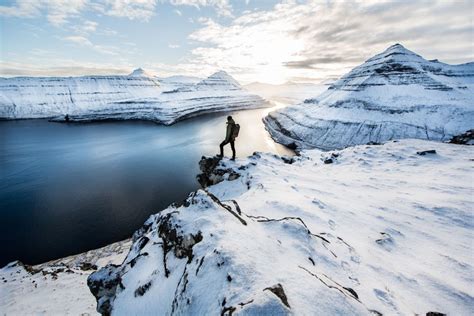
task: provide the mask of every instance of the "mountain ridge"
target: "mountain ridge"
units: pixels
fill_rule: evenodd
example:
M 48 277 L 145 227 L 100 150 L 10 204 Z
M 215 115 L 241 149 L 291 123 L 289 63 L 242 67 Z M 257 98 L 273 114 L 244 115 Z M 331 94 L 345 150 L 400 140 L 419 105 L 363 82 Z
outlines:
M 143 68 L 138 68 L 128 75 L 65 77 L 38 77 L 0 78 L 0 119 L 48 118 L 57 121 L 64 121 L 64 117 L 67 113 L 70 121 L 84 122 L 106 120 L 148 120 L 164 124 L 171 124 L 181 119 L 205 113 L 269 106 L 268 103 L 258 96 L 249 93 L 241 88 L 237 81 L 225 72 L 217 72 L 204 79 L 196 80 L 192 77 L 174 76 L 168 80 L 151 76 Z

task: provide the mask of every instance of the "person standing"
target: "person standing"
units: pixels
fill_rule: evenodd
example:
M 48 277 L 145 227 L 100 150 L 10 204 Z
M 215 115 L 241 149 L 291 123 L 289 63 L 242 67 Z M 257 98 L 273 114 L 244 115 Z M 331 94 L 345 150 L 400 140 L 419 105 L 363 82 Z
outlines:
M 230 143 L 231 148 L 233 154 L 231 160 L 235 160 L 236 153 L 235 150 L 235 139 L 238 135 L 240 127 L 238 124 L 236 124 L 232 117 L 233 116 L 228 116 L 227 119 L 226 137 L 224 141 L 220 144 L 220 153 L 217 157 L 223 157 L 224 155 L 224 146 Z

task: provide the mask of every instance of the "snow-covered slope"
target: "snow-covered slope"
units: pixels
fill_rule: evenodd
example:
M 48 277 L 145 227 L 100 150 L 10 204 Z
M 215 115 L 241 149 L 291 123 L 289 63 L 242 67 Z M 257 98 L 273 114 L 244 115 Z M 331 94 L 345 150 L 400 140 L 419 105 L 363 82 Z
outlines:
M 127 240 L 111 244 L 105 247 L 77 255 L 71 256 L 34 266 L 25 265 L 17 261 L 9 264 L 0 270 L 0 315 L 96 315 L 95 301 L 87 287 L 87 277 L 94 271 L 108 264 L 120 264 L 128 252 L 131 245 L 131 239 Z
M 474 147 L 418 140 L 404 140 L 379 146 L 355 146 L 339 152 L 304 151 L 301 157 L 283 159 L 269 154 L 260 154 L 235 162 L 210 158 L 201 160 L 201 169 L 206 172 L 198 178 L 203 185 L 222 182 L 191 194 L 181 205 L 174 205 L 148 219 L 142 228 L 134 234 L 132 249 L 122 265 L 110 265 L 91 275 L 88 280 L 89 287 L 98 300 L 98 310 L 105 314 L 219 315 L 241 314 L 246 315 L 424 315 L 429 312 L 441 312 L 453 315 L 470 315 L 474 314 L 473 266 L 472 159 Z
M 71 121 L 118 120 L 136 119 L 153 121 L 166 124 L 171 124 L 180 119 L 203 113 L 261 107 L 268 105 L 263 99 L 244 90 L 240 86 L 232 77 L 222 71 L 196 83 L 191 82 L 190 77 L 175 77 L 167 79 L 158 79 L 150 76 L 142 69 L 137 69 L 127 76 L 98 76 L 55 78 L 34 78 L 28 77 L 6 78 L 0 78 L 0 119 L 43 118 L 53 118 L 60 121 L 64 120 L 64 116 L 68 114 Z M 164 83 L 163 87 L 160 82 Z
M 381 142 L 392 139 L 415 138 L 438 140 L 447 140 L 474 127 L 474 63 L 458 65 L 450 65 L 435 61 L 428 61 L 400 45 L 396 44 L 357 67 L 330 86 L 328 90 L 317 97 L 269 114 L 265 119 L 267 129 L 277 141 L 286 144 L 294 143 L 302 148 L 313 147 L 324 149 L 335 149 L 357 144 L 364 144 L 370 142 Z

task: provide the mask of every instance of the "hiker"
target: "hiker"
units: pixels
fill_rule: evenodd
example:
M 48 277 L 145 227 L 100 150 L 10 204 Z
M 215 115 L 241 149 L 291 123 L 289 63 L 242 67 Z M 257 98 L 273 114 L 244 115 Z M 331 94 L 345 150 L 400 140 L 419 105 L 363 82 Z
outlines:
M 224 141 L 220 144 L 220 153 L 217 157 L 223 157 L 224 155 L 224 151 L 223 147 L 227 144 L 230 143 L 231 148 L 233 154 L 231 160 L 235 160 L 235 138 L 238 136 L 240 128 L 239 124 L 236 124 L 231 115 L 227 117 L 227 122 L 226 137 Z

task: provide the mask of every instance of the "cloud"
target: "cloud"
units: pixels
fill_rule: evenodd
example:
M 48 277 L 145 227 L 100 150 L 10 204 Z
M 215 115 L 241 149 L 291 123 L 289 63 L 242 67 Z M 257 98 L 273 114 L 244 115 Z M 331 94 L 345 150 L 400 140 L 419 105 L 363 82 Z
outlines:
M 25 17 L 32 17 L 36 16 L 40 13 L 41 3 L 34 1 L 17 1 L 15 5 L 9 6 L 0 5 L 0 16 Z
M 31 18 L 40 15 L 42 11 L 46 11 L 46 17 L 50 23 L 56 26 L 60 26 L 67 22 L 67 19 L 73 16 L 78 16 L 80 12 L 85 6 L 89 0 L 76 0 L 72 1 L 62 0 L 39 0 L 35 1 L 25 0 L 17 0 L 14 5 L 8 6 L 4 5 L 0 6 L 0 15 L 3 16 L 24 17 Z
M 72 31 L 73 31 L 77 34 L 79 34 L 85 36 L 90 33 L 92 33 L 96 31 L 98 24 L 97 22 L 88 20 L 86 20 L 81 23 L 73 25 L 70 27 Z
M 83 47 L 87 47 L 92 49 L 97 52 L 104 54 L 113 55 L 118 55 L 118 48 L 114 46 L 100 45 L 94 44 L 87 38 L 83 36 L 75 35 L 73 36 L 67 36 L 62 38 L 63 40 L 68 41 Z
M 71 17 L 80 17 L 83 12 L 87 10 L 97 12 L 106 15 L 118 17 L 124 17 L 132 20 L 136 19 L 146 21 L 155 14 L 155 9 L 157 0 L 68 0 L 16 0 L 15 4 L 8 6 L 4 5 L 0 6 L 0 15 L 4 16 L 21 17 L 30 18 L 39 16 L 44 13 L 51 24 L 55 26 L 60 26 L 66 24 Z
M 93 63 L 82 63 L 71 60 L 55 60 L 55 63 L 51 64 L 43 64 L 43 65 L 13 62 L 6 62 L 0 61 L 0 76 L 50 76 L 53 74 L 56 76 L 86 75 L 95 74 L 99 75 L 114 74 L 129 74 L 132 68 L 130 65 L 120 65 L 99 63 L 101 64 Z
M 176 9 L 174 11 L 177 15 L 182 16 L 182 12 L 180 10 Z
M 50 23 L 55 26 L 60 26 L 67 22 L 68 18 L 75 16 L 79 16 L 81 10 L 84 8 L 88 1 L 86 0 L 76 0 L 72 1 L 62 0 L 48 0 L 44 2 L 48 8 L 47 18 Z
M 138 20 L 147 21 L 155 14 L 156 0 L 103 0 L 104 7 L 102 9 L 103 13 L 110 16 L 121 17 L 125 17 L 131 20 Z
M 247 12 L 227 24 L 219 23 L 212 19 L 201 19 L 202 27 L 189 35 L 190 40 L 197 42 L 197 47 L 191 50 L 193 63 L 211 63 L 217 68 L 236 69 L 242 80 L 283 81 L 291 77 L 301 77 L 318 79 L 339 76 L 398 41 L 426 58 L 436 58 L 451 63 L 464 62 L 474 59 L 472 14 L 472 3 L 468 1 L 368 1 L 310 1 L 303 4 L 291 1 L 275 5 L 271 10 Z
M 197 8 L 204 7 L 213 7 L 216 11 L 219 16 L 232 17 L 232 7 L 228 0 L 169 0 L 170 4 L 177 6 L 193 6 Z
M 64 40 L 72 42 L 78 44 L 82 46 L 92 46 L 92 43 L 86 37 L 82 36 L 68 36 L 63 38 Z
M 177 44 L 169 44 L 168 47 L 173 49 L 178 48 L 181 46 Z

